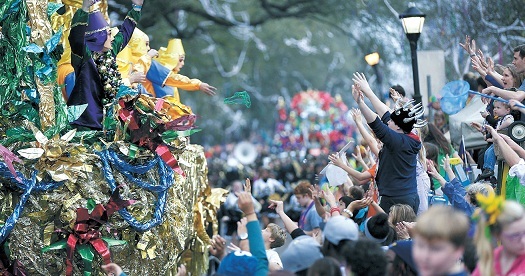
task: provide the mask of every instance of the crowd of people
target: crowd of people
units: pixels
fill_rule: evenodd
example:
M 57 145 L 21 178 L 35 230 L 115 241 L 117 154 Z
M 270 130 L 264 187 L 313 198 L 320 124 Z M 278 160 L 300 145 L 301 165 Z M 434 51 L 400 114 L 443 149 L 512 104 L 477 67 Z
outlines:
M 481 92 L 488 108 L 479 115 L 485 117 L 485 123 L 472 125 L 485 134 L 488 144 L 482 158 L 483 170 L 479 176 L 464 183 L 453 168 L 451 161 L 474 162 L 468 158 L 462 159 L 443 132 L 447 131 L 446 117 L 435 102 L 431 102 L 432 120 L 427 124 L 424 106 L 407 98 L 402 87 L 396 86 L 389 92 L 396 105 L 391 107 L 382 102 L 372 90 L 364 74 L 355 72 L 351 94 L 358 107 L 351 113 L 360 138 L 353 143 L 351 160 L 342 152 L 331 154 L 299 150 L 272 155 L 262 147 L 258 160 L 251 164 L 231 166 L 226 170 L 223 161 L 216 162 L 209 156 L 210 186 L 227 188 L 231 191 L 218 214 L 221 226 L 220 234 L 211 237 L 209 274 L 218 275 L 525 275 L 525 212 L 522 203 L 503 199 L 493 184 L 496 159 L 501 158 L 510 168 L 505 180 L 513 179 L 520 184 L 515 189 L 525 185 L 525 149 L 502 132 L 516 120 L 521 120 L 525 111 L 521 104 L 525 99 L 525 84 L 522 80 L 525 69 L 525 44 L 514 48 L 512 65 L 499 66 L 477 49 L 468 36 L 463 47 L 471 58 L 473 67 L 483 79 Z M 93 1 L 83 0 L 83 6 L 75 15 L 69 37 L 70 61 L 60 65 L 70 65 L 74 70 L 63 74 L 64 94 L 69 106 L 88 104 L 87 109 L 71 124 L 79 129 L 103 129 L 104 106 L 121 92 L 119 86 L 126 85 L 177 106 L 181 106 L 177 88 L 200 90 L 209 95 L 215 95 L 215 88 L 197 79 L 190 79 L 178 73 L 186 58 L 180 41 L 170 41 L 166 49 L 150 50 L 148 36 L 136 29 L 143 1 L 133 0 L 133 7 L 120 29 L 111 31 L 100 13 L 88 13 Z M 330 166 L 341 168 L 347 180 L 343 183 L 332 183 L 324 168 Z M 110 264 L 103 267 L 109 274 L 126 275 L 116 264 Z M 181 264 L 178 275 L 186 275 L 185 268 Z M 284 246 L 280 253 L 274 250 Z
M 501 76 L 490 70 L 493 61 L 486 62 L 481 52 L 474 53 L 468 37 L 464 48 L 471 57 L 474 70 L 479 72 L 486 85 L 480 85 L 480 93 L 488 95 L 487 110 L 480 113 L 486 121 L 478 129 L 486 134 L 487 148 L 479 154 L 463 152 L 451 143 L 446 134 L 448 130 L 447 117 L 439 108 L 439 102 L 429 102 L 433 117 L 423 121 L 424 107 L 408 100 L 399 86 L 389 92 L 396 105 L 391 109 L 376 97 L 363 74 L 355 73 L 352 95 L 359 108 L 351 111 L 360 140 L 354 144 L 351 160 L 341 153 L 326 155 L 274 154 L 261 151 L 262 155 L 253 166 L 244 166 L 223 170 L 222 177 L 210 178 L 210 184 L 229 188 L 228 182 L 235 186 L 219 214 L 220 221 L 229 225 L 221 234 L 213 237 L 215 247 L 220 249 L 216 259 L 229 258 L 226 263 L 220 263 L 216 275 L 232 275 L 250 267 L 240 265 L 250 258 L 265 263 L 264 267 L 252 266 L 247 275 L 518 275 L 525 273 L 525 220 L 523 202 L 503 198 L 501 190 L 510 179 L 515 179 L 519 186 L 508 186 L 507 189 L 519 189 L 525 185 L 525 149 L 502 132 L 515 120 L 521 120 L 519 103 L 525 99 L 525 88 L 521 87 L 525 65 L 525 45 L 514 48 L 514 63 L 504 68 Z M 245 244 L 246 239 L 251 246 L 251 234 L 245 235 L 243 215 L 257 213 L 267 254 L 247 256 L 235 252 L 251 251 L 252 247 Z M 326 166 L 338 166 L 348 174 L 348 182 L 338 186 L 329 184 L 322 172 Z M 481 164 L 482 172 L 476 176 L 468 173 L 466 182 L 457 174 L 465 174 L 464 168 L 477 162 Z M 500 180 L 494 173 L 494 166 L 499 158 L 511 169 Z M 284 245 L 286 239 L 283 229 L 293 238 L 277 256 L 273 248 Z M 233 203 L 241 199 L 243 194 L 252 207 L 246 210 Z M 248 179 L 244 188 L 241 179 L 246 177 L 256 179 L 251 189 Z M 482 74 L 481 64 L 489 64 L 489 74 Z M 213 175 L 217 168 L 211 165 L 209 174 Z M 366 97 L 372 105 L 374 111 L 364 102 Z M 211 155 L 209 161 L 213 164 L 215 158 Z M 239 258 L 233 266 L 231 259 Z

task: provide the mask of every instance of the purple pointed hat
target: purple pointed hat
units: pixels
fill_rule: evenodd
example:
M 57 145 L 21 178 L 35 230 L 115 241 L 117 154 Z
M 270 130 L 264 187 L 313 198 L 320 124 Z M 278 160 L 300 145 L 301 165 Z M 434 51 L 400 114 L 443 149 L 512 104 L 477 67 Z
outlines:
M 88 24 L 85 35 L 86 44 L 91 51 L 101 51 L 106 40 L 107 40 L 107 36 L 109 28 L 109 25 L 100 11 L 97 10 L 89 13 Z

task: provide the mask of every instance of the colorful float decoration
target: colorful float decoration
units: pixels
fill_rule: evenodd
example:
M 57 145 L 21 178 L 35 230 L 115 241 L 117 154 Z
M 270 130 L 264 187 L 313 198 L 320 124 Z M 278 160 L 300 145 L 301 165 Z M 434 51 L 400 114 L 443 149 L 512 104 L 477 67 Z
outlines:
M 274 143 L 285 151 L 307 149 L 313 150 L 313 152 L 321 152 L 336 151 L 340 149 L 351 137 L 353 127 L 351 121 L 348 115 L 348 108 L 344 103 L 340 95 L 333 97 L 327 92 L 314 90 L 308 90 L 297 93 L 292 99 L 288 107 L 283 98 L 279 98 L 277 108 L 278 115 L 274 140 Z

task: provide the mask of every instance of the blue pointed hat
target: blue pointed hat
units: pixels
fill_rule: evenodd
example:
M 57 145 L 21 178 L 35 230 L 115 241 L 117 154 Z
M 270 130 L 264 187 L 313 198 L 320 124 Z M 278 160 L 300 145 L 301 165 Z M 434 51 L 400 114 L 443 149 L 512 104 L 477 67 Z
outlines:
M 85 35 L 86 44 L 91 51 L 101 51 L 106 40 L 108 35 L 109 25 L 102 14 L 98 9 L 94 11 L 89 13 L 88 24 Z

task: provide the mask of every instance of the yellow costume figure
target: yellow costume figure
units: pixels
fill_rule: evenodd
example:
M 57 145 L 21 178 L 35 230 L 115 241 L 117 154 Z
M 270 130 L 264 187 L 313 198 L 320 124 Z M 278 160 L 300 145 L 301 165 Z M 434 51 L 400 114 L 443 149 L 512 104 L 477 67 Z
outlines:
M 149 49 L 149 37 L 143 32 L 136 27 L 128 44 L 118 54 L 116 58 L 117 62 L 118 69 L 122 77 L 124 85 L 137 88 L 133 85 L 132 81 L 136 81 L 130 79 L 131 74 L 135 72 L 139 72 L 145 74 L 149 68 L 149 64 L 151 63 L 151 58 L 148 54 Z
M 176 101 L 180 101 L 180 97 L 178 92 L 178 88 L 189 91 L 193 91 L 200 90 L 201 85 L 203 82 L 197 79 L 191 79 L 183 75 L 179 74 L 180 68 L 184 65 L 185 53 L 180 39 L 171 39 L 168 43 L 167 48 L 161 48 L 159 55 L 155 60 L 170 71 L 162 85 L 164 89 L 155 89 L 155 95 L 158 97 L 173 96 Z
M 185 53 L 180 39 L 171 39 L 168 44 L 167 48 L 161 48 L 159 51 L 159 56 L 153 60 L 151 67 L 155 67 L 155 70 L 150 70 L 147 75 L 147 79 L 159 78 L 167 73 L 167 75 L 158 86 L 153 80 L 154 90 L 156 97 L 162 97 L 171 96 L 172 100 L 180 102 L 180 97 L 178 92 L 178 88 L 189 91 L 195 91 L 200 90 L 209 95 L 215 95 L 216 88 L 198 79 L 191 79 L 178 73 L 184 64 Z M 156 68 L 160 65 L 160 68 Z
M 62 94 L 65 101 L 68 99 L 75 84 L 75 74 L 74 69 L 71 64 L 71 49 L 69 45 L 69 42 L 66 38 L 65 48 L 60 60 L 58 61 L 57 66 L 57 82 L 60 87 L 61 85 Z M 69 34 L 64 34 L 67 35 Z

